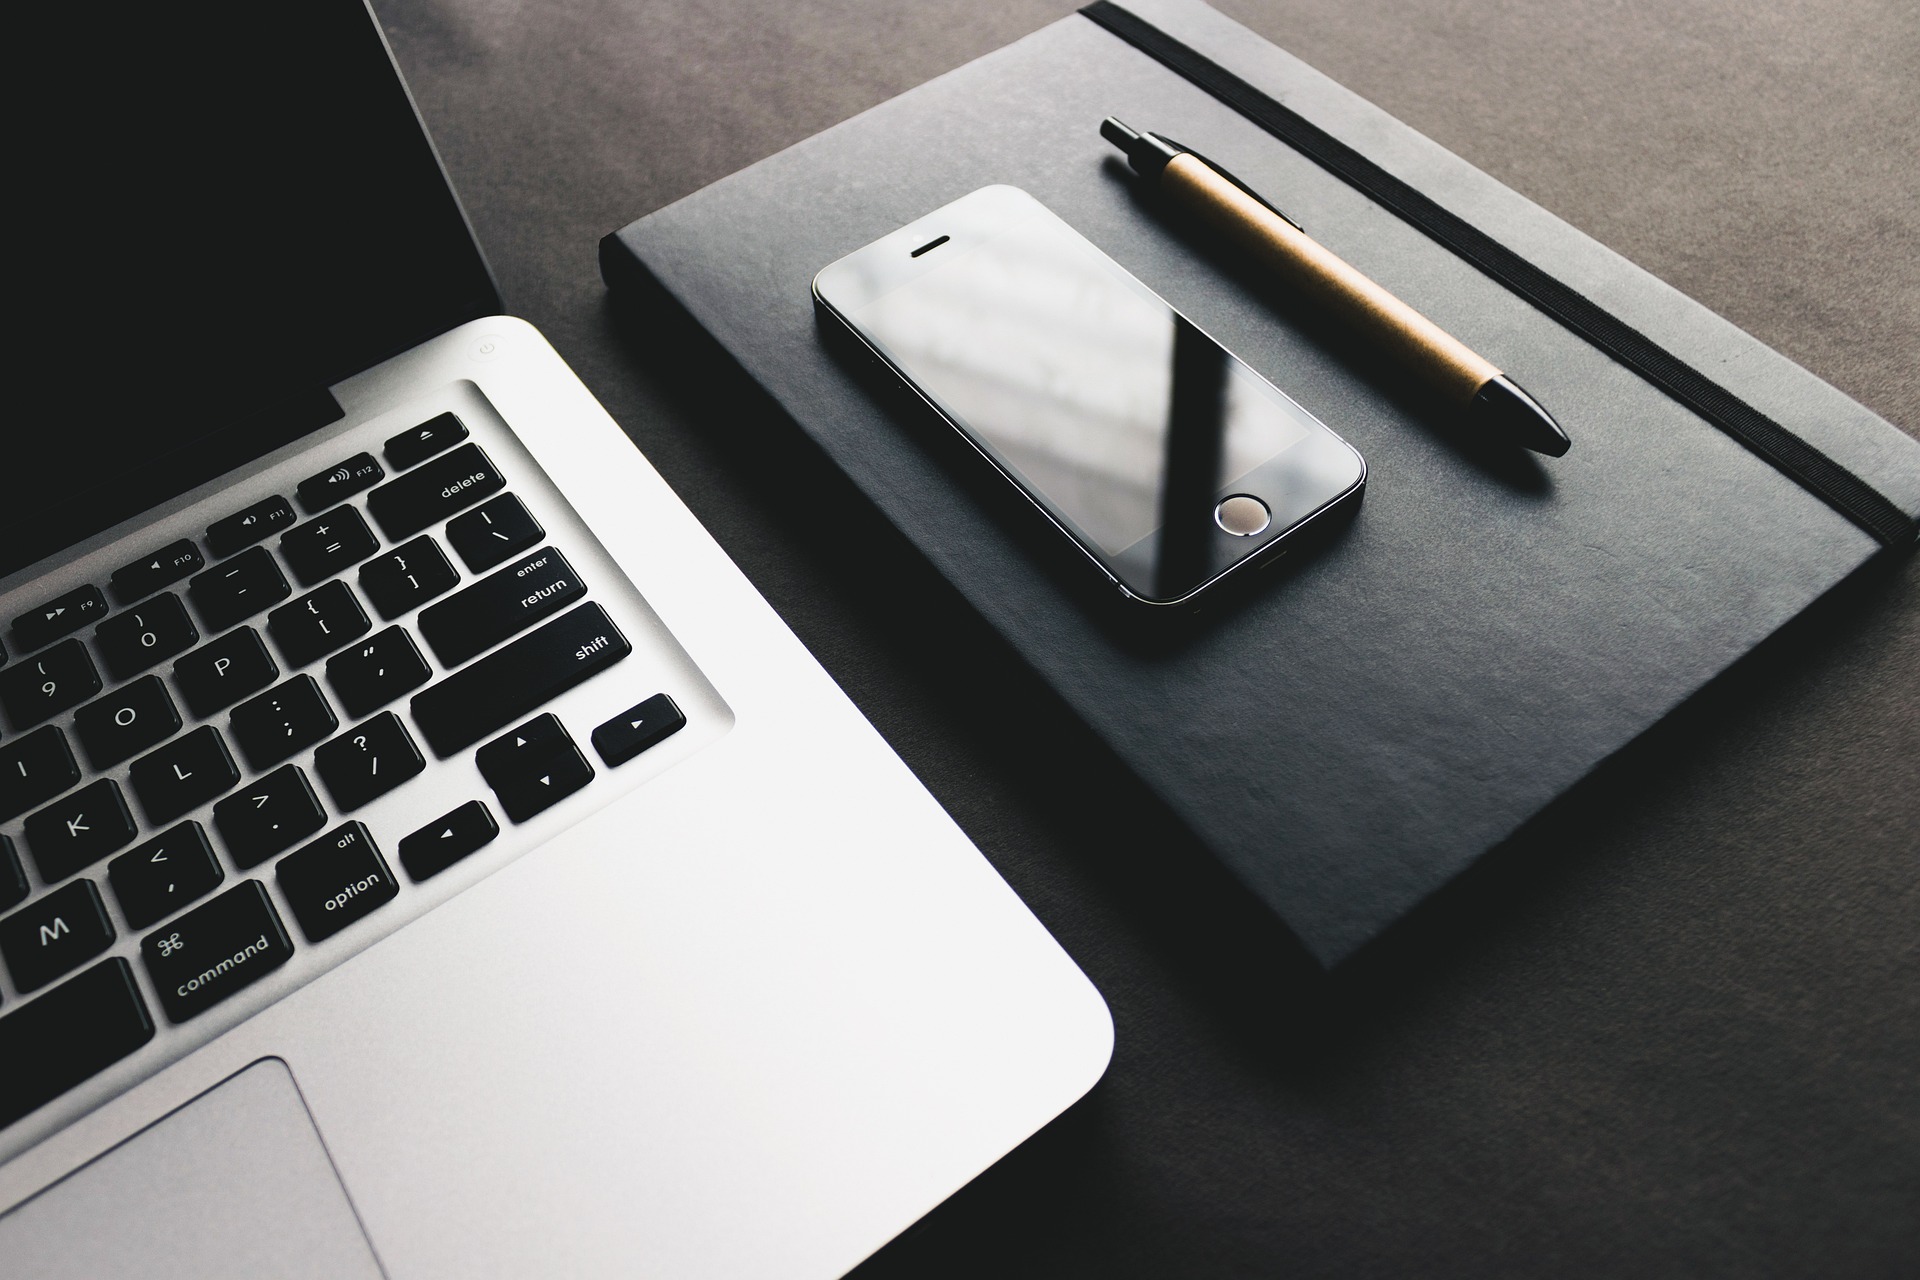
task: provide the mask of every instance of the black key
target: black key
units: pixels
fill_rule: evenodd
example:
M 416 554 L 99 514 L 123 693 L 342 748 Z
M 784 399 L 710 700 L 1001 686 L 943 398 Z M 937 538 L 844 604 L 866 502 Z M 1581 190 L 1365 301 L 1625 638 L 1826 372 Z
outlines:
M 359 717 L 426 683 L 431 673 L 407 632 L 398 627 L 391 627 L 329 659 L 326 669 L 327 679 L 349 717 Z
M 188 649 L 200 638 L 177 595 L 167 593 L 110 618 L 96 629 L 94 638 L 109 673 L 117 680 L 124 680 Z
M 345 506 L 295 528 L 281 537 L 281 551 L 296 579 L 303 586 L 309 586 L 336 575 L 371 555 L 378 549 L 378 542 L 357 510 Z
M 316 943 L 335 934 L 397 896 L 398 885 L 362 822 L 349 822 L 276 863 L 277 881 L 308 941 Z
M 478 573 L 497 565 L 518 552 L 537 545 L 544 537 L 544 531 L 517 496 L 504 494 L 449 522 L 444 533 L 470 571 Z
M 322 745 L 315 750 L 314 763 L 337 809 L 347 813 L 375 799 L 424 771 L 424 760 L 400 721 L 392 712 L 386 712 Z
M 182 721 L 162 681 L 156 676 L 145 676 L 79 709 L 73 725 L 94 770 L 105 770 L 170 737 L 181 728 Z
M 243 869 L 250 868 L 321 829 L 326 815 L 302 769 L 288 764 L 217 803 L 213 810 L 213 819 L 235 863 Z
M 0 1089 L 0 1129 L 15 1122 L 137 1050 L 154 1036 L 154 1027 L 126 959 L 114 958 L 88 969 L 66 983 L 0 1019 L 0 1061 L 8 1064 L 5 1087 Z
M 118 786 L 112 779 L 102 778 L 27 818 L 23 829 L 43 882 L 53 884 L 131 842 L 138 832 Z
M 370 630 L 370 621 L 345 583 L 334 581 L 272 612 L 268 619 L 268 630 L 291 668 L 303 666 L 335 650 Z
M 225 876 L 203 830 L 197 822 L 185 822 L 119 856 L 108 864 L 109 879 L 131 929 L 149 926 L 214 889 Z
M 139 798 L 148 821 L 154 825 L 169 822 L 231 789 L 241 778 L 222 736 L 212 725 L 206 725 L 132 763 L 128 779 Z
M 685 716 L 665 693 L 655 695 L 600 725 L 592 732 L 591 741 L 606 765 L 619 766 L 676 732 L 686 724 Z
M 435 753 L 443 758 L 474 743 L 624 658 L 632 648 L 598 604 L 590 603 L 578 607 L 413 697 L 410 712 Z
M 116 935 L 96 885 L 85 878 L 56 890 L 0 922 L 0 953 L 21 992 L 32 991 L 51 982 L 107 949 Z
M 142 559 L 123 566 L 111 574 L 109 585 L 116 597 L 123 603 L 133 603 L 202 569 L 205 562 L 199 550 L 191 540 L 181 539 Z
M 13 631 L 22 651 L 31 651 L 107 616 L 107 605 L 104 597 L 98 588 L 89 584 L 71 590 L 33 610 L 13 619 Z
M 255 630 L 244 626 L 183 657 L 175 666 L 172 674 L 191 712 L 202 719 L 272 684 L 280 672 Z
M 79 781 L 80 772 L 61 729 L 51 724 L 0 748 L 0 821 L 7 821 L 53 798 Z
M 420 631 L 444 666 L 453 667 L 565 607 L 585 594 L 585 587 L 563 555 L 549 547 L 530 554 L 425 611 L 417 619 Z
M 389 464 L 397 470 L 409 468 L 467 438 L 468 432 L 463 423 L 451 412 L 441 414 L 421 425 L 393 436 L 386 442 L 383 452 Z
M 163 1009 L 174 1024 L 184 1022 L 280 968 L 294 951 L 276 910 L 259 880 L 246 880 L 142 939 L 142 959 L 159 994 Z
M 62 711 L 81 703 L 101 690 L 101 680 L 88 653 L 79 639 L 69 639 L 24 662 L 0 670 L 0 701 L 16 729 L 25 730 Z
M 301 504 L 309 514 L 325 511 L 384 478 L 384 473 L 377 461 L 369 454 L 363 452 L 326 471 L 311 476 L 298 485 L 297 494 Z
M 498 835 L 498 827 L 487 807 L 481 801 L 470 801 L 402 839 L 398 847 L 401 864 L 413 881 L 420 882 L 446 869 L 490 842 Z
M 229 725 L 249 765 L 256 770 L 268 768 L 327 737 L 339 724 L 312 676 L 300 675 L 234 708 Z
M 283 496 L 275 495 L 214 523 L 207 529 L 207 541 L 210 552 L 219 559 L 257 543 L 276 531 L 292 526 L 297 520 L 297 515 L 289 501 Z
M 588 784 L 595 773 L 556 717 L 546 713 L 479 749 L 475 761 L 512 822 L 523 822 Z
M 467 444 L 369 493 L 367 507 L 391 542 L 413 535 L 501 490 L 505 481 L 478 445 Z
M 8 910 L 25 899 L 30 889 L 24 870 L 15 852 L 12 840 L 0 832 L 0 911 Z
M 359 574 L 360 587 L 383 618 L 390 620 L 451 589 L 458 581 L 457 573 L 431 537 L 423 535 L 390 552 L 363 565 Z
M 291 589 L 266 549 L 256 547 L 219 566 L 196 575 L 190 582 L 189 594 L 209 633 L 217 633 L 288 597 Z

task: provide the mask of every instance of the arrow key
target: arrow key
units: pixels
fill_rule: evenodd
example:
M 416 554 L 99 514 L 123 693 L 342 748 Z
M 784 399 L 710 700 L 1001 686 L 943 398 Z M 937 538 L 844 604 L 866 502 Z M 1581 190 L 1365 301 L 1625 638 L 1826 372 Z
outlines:
M 419 883 L 439 873 L 492 841 L 498 834 L 497 824 L 487 807 L 481 801 L 470 801 L 402 839 L 398 847 L 400 863 L 412 880 Z
M 480 748 L 476 754 L 476 763 L 510 819 L 517 823 L 524 822 L 588 784 L 594 771 L 556 717 L 549 713 L 535 718 Z
M 682 728 L 686 722 L 684 715 L 670 697 L 663 693 L 653 696 L 598 726 L 591 735 L 592 743 L 603 760 L 610 767 L 623 764 Z

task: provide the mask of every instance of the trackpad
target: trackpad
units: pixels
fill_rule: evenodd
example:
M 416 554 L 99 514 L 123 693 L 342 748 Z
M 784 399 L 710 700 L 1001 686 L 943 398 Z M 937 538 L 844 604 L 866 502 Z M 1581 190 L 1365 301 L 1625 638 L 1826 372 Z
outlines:
M 380 1280 L 382 1272 L 285 1063 L 267 1058 L 237 1074 L 0 1218 L 0 1252 L 10 1276 L 97 1278 L 114 1276 L 277 1277 Z

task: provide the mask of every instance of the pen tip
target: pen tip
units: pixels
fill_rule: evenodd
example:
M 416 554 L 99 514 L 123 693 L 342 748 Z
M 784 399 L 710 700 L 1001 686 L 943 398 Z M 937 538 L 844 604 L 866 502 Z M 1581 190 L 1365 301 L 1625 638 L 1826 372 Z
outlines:
M 1571 446 L 1571 440 L 1550 414 L 1505 375 L 1497 375 L 1482 386 L 1467 407 L 1467 420 L 1477 430 L 1495 439 L 1553 457 L 1565 456 Z

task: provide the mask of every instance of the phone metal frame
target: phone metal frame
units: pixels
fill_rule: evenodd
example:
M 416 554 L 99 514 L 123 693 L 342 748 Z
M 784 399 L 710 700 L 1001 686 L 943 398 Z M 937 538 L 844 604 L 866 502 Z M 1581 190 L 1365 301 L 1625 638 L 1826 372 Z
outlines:
M 1326 425 L 1024 190 L 1002 184 L 980 188 L 829 264 L 813 277 L 812 296 L 817 307 L 963 439 L 971 450 L 1008 483 L 1128 601 L 1160 610 L 1193 605 L 1197 597 L 1245 566 L 1269 563 L 1298 541 L 1302 533 L 1360 500 L 1368 477 L 1364 457 Z M 1141 550 L 1162 534 L 1158 526 L 1119 553 L 1107 553 L 1064 511 L 1032 486 L 959 416 L 928 391 L 852 318 L 854 312 L 951 260 L 956 253 L 936 254 L 934 247 L 966 252 L 1019 221 L 1035 217 L 1047 218 L 1063 233 L 1074 238 L 1127 287 L 1192 327 L 1248 373 L 1259 388 L 1282 403 L 1308 431 L 1305 437 L 1217 492 L 1215 501 L 1244 492 L 1260 498 L 1269 508 L 1272 523 L 1258 535 L 1242 538 L 1214 528 L 1217 569 L 1177 596 L 1157 597 L 1130 578 L 1153 567 Z M 1298 472 L 1302 447 L 1317 455 L 1315 461 L 1352 460 L 1352 480 L 1321 498 L 1281 504 L 1272 496 L 1287 491 L 1283 481 Z

